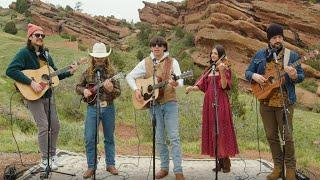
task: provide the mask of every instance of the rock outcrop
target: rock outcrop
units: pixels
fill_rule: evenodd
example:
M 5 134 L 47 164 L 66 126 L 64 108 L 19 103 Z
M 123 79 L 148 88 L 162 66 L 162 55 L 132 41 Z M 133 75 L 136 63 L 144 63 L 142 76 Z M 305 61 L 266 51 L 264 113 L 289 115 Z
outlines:
M 28 10 L 32 21 L 41 26 L 45 28 L 48 33 L 65 33 L 69 35 L 74 36 L 80 41 L 87 44 L 92 44 L 98 41 L 103 42 L 111 46 L 117 45 L 120 40 L 130 34 L 132 30 L 125 26 L 126 22 L 124 21 L 109 17 L 97 16 L 94 17 L 90 15 L 83 13 L 75 11 L 67 11 L 62 8 L 58 8 L 53 5 L 48 4 L 44 3 L 39 0 L 29 1 L 30 7 Z M 9 8 L 15 8 L 14 2 Z
M 187 0 L 182 3 L 166 2 L 161 2 L 156 4 L 144 2 L 145 7 L 139 11 L 141 21 L 149 23 L 154 27 L 161 28 L 172 29 L 177 26 L 181 27 L 186 31 L 194 34 L 194 43 L 198 50 L 192 52 L 191 56 L 194 62 L 201 65 L 206 65 L 209 52 L 215 44 L 222 44 L 226 49 L 227 54 L 232 63 L 232 69 L 238 76 L 241 81 L 240 85 L 242 90 L 247 91 L 251 88 L 245 82 L 244 73 L 252 57 L 257 50 L 267 46 L 266 29 L 270 23 L 276 23 L 281 24 L 284 28 L 285 46 L 297 52 L 301 55 L 305 55 L 308 48 L 312 49 L 320 44 L 320 4 L 312 4 L 305 1 L 293 0 L 194 0 Z M 315 94 L 298 88 L 299 103 L 310 108 L 316 103 L 320 102 L 320 98 Z M 306 77 L 309 78 L 320 79 L 320 72 L 305 64 L 302 64 Z M 317 94 L 320 96 L 320 83 Z
M 166 2 L 160 2 L 156 4 L 144 2 L 145 7 L 139 11 L 141 21 L 149 23 L 156 27 L 172 29 L 176 26 L 182 27 L 188 32 L 194 33 L 194 41 L 196 46 L 200 49 L 200 53 L 196 51 L 192 55 L 195 62 L 204 65 L 207 61 L 208 53 L 215 44 L 219 43 L 225 45 L 229 57 L 237 67 L 238 75 L 244 75 L 245 68 L 253 54 L 259 49 L 267 45 L 266 28 L 270 23 L 274 22 L 283 25 L 285 29 L 284 34 L 285 34 L 286 46 L 296 51 L 301 54 L 305 54 L 305 48 L 311 48 L 320 43 L 320 5 L 296 0 L 284 0 L 282 1 L 274 0 L 188 0 L 182 3 Z M 313 72 L 311 75 L 318 74 Z

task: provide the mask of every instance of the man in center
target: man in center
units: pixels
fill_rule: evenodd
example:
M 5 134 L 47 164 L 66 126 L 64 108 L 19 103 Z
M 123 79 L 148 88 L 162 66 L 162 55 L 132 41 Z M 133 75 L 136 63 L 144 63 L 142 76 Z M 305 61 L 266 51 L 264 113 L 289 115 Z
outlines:
M 183 80 L 174 81 L 172 78 L 171 73 L 178 75 L 182 74 L 177 60 L 169 56 L 167 41 L 162 36 L 157 36 L 152 38 L 149 44 L 151 51 L 150 56 L 145 58 L 127 75 L 126 79 L 130 87 L 135 93 L 135 97 L 137 101 L 144 101 L 140 90 L 137 86 L 135 80 L 139 78 L 148 78 L 153 76 L 153 61 L 155 58 L 156 77 L 162 79 L 162 81 L 168 80 L 169 84 L 163 88 L 164 94 L 158 98 L 155 106 L 156 122 L 156 144 L 157 150 L 160 156 L 161 165 L 161 169 L 156 173 L 155 178 L 157 179 L 161 179 L 167 176 L 169 171 L 169 149 L 166 140 L 165 132 L 170 141 L 171 151 L 174 166 L 173 171 L 177 180 L 183 180 L 184 178 L 181 164 L 182 160 L 182 156 L 181 149 L 179 131 L 179 118 L 176 92 L 175 88 L 183 86 Z M 152 108 L 150 108 L 150 114 L 152 114 Z

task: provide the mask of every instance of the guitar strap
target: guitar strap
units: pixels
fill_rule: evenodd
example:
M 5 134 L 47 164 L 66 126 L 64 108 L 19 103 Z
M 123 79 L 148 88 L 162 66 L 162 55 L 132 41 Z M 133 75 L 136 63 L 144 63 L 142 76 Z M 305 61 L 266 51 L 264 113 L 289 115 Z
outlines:
M 290 49 L 285 48 L 284 57 L 283 65 L 284 67 L 288 66 L 290 55 L 290 51 L 291 53 Z

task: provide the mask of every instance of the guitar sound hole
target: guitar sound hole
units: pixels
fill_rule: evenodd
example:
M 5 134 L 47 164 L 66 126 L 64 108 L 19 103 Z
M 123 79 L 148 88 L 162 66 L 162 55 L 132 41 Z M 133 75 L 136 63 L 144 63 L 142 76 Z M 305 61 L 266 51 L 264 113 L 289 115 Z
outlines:
M 151 93 L 153 89 L 151 85 L 149 85 L 147 89 L 147 92 L 150 93 Z
M 271 84 L 275 83 L 275 78 L 271 76 L 268 78 L 268 80 Z
M 145 93 L 143 94 L 144 100 L 147 100 L 151 98 L 151 94 Z
M 49 76 L 47 74 L 43 74 L 42 77 L 41 77 L 43 81 L 48 81 L 49 80 Z

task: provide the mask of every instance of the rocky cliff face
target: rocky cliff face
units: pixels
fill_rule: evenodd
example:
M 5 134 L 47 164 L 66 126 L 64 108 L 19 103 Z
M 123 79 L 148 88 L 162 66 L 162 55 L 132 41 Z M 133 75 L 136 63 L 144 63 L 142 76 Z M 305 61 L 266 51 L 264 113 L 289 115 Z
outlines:
M 76 37 L 80 41 L 87 44 L 92 44 L 95 42 L 99 41 L 109 45 L 109 46 L 113 46 L 119 42 L 123 38 L 131 34 L 131 30 L 127 27 L 123 26 L 124 22 L 120 20 L 113 18 L 109 18 L 101 16 L 97 16 L 93 17 L 87 14 L 75 11 L 67 12 L 65 10 L 61 9 L 49 4 L 44 3 L 39 0 L 28 1 L 31 5 L 28 11 L 30 12 L 30 16 L 33 22 L 45 28 L 48 33 L 65 33 Z M 15 9 L 15 4 L 13 3 L 10 8 Z
M 310 4 L 302 1 L 294 0 L 231 0 L 187 0 L 183 3 L 165 2 L 160 2 L 155 4 L 144 2 L 145 7 L 139 11 L 141 21 L 147 22 L 159 27 L 170 29 L 176 26 L 182 26 L 186 31 L 195 33 L 194 43 L 201 51 L 196 51 L 191 55 L 196 63 L 203 64 L 207 61 L 208 54 L 210 50 L 215 44 L 219 43 L 225 46 L 228 56 L 232 61 L 236 68 L 235 70 L 238 74 L 243 76 L 246 67 L 254 53 L 259 49 L 267 45 L 266 28 L 270 23 L 275 22 L 285 26 L 285 33 L 286 46 L 302 54 L 305 54 L 304 48 L 311 47 L 320 44 L 320 4 Z M 315 73 L 307 75 L 310 76 L 320 78 L 320 73 L 312 70 L 308 70 Z M 306 68 L 312 68 L 308 66 L 303 66 Z

